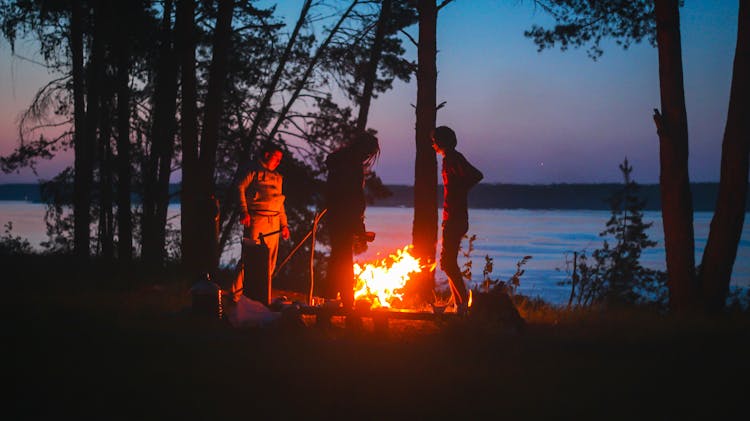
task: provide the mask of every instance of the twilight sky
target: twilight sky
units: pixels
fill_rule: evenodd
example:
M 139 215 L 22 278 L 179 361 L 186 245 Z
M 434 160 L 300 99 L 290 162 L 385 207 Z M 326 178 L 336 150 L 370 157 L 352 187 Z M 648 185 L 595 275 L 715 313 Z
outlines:
M 633 45 L 627 52 L 610 42 L 604 44 L 604 55 L 595 62 L 588 58 L 584 50 L 546 50 L 538 54 L 535 44 L 522 33 L 533 24 L 548 24 L 551 20 L 528 0 L 457 0 L 441 10 L 438 20 L 438 102 L 447 101 L 446 106 L 438 111 L 437 125 L 449 125 L 458 133 L 458 149 L 483 172 L 487 183 L 534 183 L 621 182 L 618 165 L 626 155 L 634 168 L 633 176 L 638 183 L 658 183 L 658 140 L 652 118 L 652 109 L 660 107 L 656 49 L 647 44 Z M 681 10 L 684 75 L 689 124 L 691 181 L 718 181 L 721 145 L 726 117 L 736 36 L 738 0 L 688 0 Z M 386 184 L 412 184 L 413 176 L 416 79 L 409 83 L 396 82 L 393 88 L 374 101 L 368 126 L 378 129 L 382 152 L 375 169 Z M 42 67 L 11 56 L 9 43 L 3 38 L 0 42 L 0 156 L 10 153 L 17 143 L 16 117 L 29 103 L 36 89 L 53 77 Z M 0 174 L 0 183 L 27 182 L 50 178 L 71 162 L 71 153 L 41 164 L 38 177 L 28 170 L 18 174 Z M 289 25 L 297 16 L 300 1 L 281 0 L 278 11 L 289 17 Z M 36 59 L 34 43 L 21 41 L 17 46 L 18 53 Z M 416 60 L 416 49 L 406 40 L 407 57 Z M 415 25 L 408 30 L 416 39 L 418 30 Z

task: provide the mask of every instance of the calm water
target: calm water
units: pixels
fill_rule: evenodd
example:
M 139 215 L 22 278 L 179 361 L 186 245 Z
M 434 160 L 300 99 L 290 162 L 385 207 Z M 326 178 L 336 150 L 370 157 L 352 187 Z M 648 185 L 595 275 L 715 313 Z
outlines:
M 559 303 L 567 301 L 568 287 L 557 286 L 557 282 L 567 277 L 566 259 L 572 259 L 572 252 L 584 249 L 590 251 L 601 246 L 603 240 L 597 235 L 603 229 L 610 215 L 608 211 L 527 210 L 471 209 L 469 234 L 477 235 L 472 254 L 473 268 L 473 280 L 478 282 L 482 276 L 485 254 L 494 259 L 493 278 L 508 279 L 515 271 L 517 262 L 525 255 L 533 256 L 524 267 L 526 271 L 521 280 L 521 291 L 527 294 L 540 296 L 549 301 Z M 381 258 L 411 243 L 412 208 L 371 207 L 366 210 L 366 228 L 378 234 L 364 254 L 355 257 L 360 261 L 368 261 Z M 26 238 L 36 247 L 46 239 L 43 217 L 45 205 L 23 202 L 0 202 L 0 225 L 13 221 L 13 234 Z M 658 243 L 657 247 L 647 250 L 642 257 L 642 265 L 656 269 L 665 269 L 661 218 L 658 210 L 644 213 L 646 222 L 654 222 L 647 234 Z M 745 223 L 733 272 L 732 285 L 750 287 L 750 228 Z M 700 261 L 705 245 L 712 213 L 699 211 L 695 216 L 696 260 Z M 224 253 L 222 260 L 227 263 L 239 255 L 239 247 L 235 245 Z M 310 227 L 292 227 L 295 239 L 307 232 Z M 170 207 L 170 217 L 179 214 L 179 204 Z M 438 282 L 445 282 L 445 275 L 438 270 Z M 459 257 L 459 264 L 463 264 L 465 258 Z

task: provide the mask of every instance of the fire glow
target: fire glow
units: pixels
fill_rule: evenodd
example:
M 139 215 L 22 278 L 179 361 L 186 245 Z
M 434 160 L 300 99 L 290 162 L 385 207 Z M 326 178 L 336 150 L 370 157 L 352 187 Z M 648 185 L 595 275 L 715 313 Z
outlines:
M 386 307 L 391 307 L 394 302 L 403 298 L 403 289 L 409 280 L 411 274 L 420 272 L 424 269 L 420 264 L 419 259 L 412 256 L 408 251 L 414 246 L 408 245 L 398 251 L 387 258 L 375 263 L 368 263 L 361 266 L 355 262 L 354 267 L 354 273 L 356 278 L 355 295 L 355 300 L 368 300 L 372 303 L 371 308 Z

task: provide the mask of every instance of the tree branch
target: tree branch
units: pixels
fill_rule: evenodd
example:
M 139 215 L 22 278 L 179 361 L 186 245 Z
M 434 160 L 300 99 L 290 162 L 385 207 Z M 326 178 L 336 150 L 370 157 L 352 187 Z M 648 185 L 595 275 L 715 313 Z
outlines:
M 443 1 L 437 8 L 438 13 L 443 7 L 444 7 L 453 1 L 454 0 L 443 0 Z
M 418 47 L 418 42 L 407 32 L 403 29 L 398 30 L 403 34 L 412 42 L 414 46 Z

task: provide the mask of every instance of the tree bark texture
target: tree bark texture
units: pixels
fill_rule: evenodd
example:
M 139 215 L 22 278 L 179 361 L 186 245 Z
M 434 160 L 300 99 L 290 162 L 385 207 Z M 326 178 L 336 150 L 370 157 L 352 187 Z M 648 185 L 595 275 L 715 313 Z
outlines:
M 436 155 L 431 145 L 431 133 L 436 121 L 436 95 L 437 69 L 436 65 L 437 43 L 436 37 L 437 11 L 435 0 L 422 0 L 417 3 L 419 22 L 416 121 L 416 150 L 414 188 L 414 214 L 412 235 L 415 255 L 420 258 L 422 263 L 434 262 L 436 253 L 438 212 L 437 207 L 437 164 Z M 434 287 L 434 271 L 424 275 L 424 290 L 431 292 Z
M 686 109 L 685 105 L 680 33 L 679 0 L 656 0 L 655 4 L 660 83 L 661 113 L 657 110 L 654 117 L 659 137 L 660 151 L 660 185 L 670 307 L 673 312 L 682 313 L 693 311 L 696 288 L 694 245 L 693 211 L 688 171 L 688 133 Z
M 718 197 L 700 270 L 700 283 L 707 312 L 718 313 L 724 309 L 739 242 L 744 222 L 748 183 L 748 172 L 750 149 L 750 3 L 746 0 L 739 1 L 738 31 L 727 119 L 722 146 L 721 168 Z

